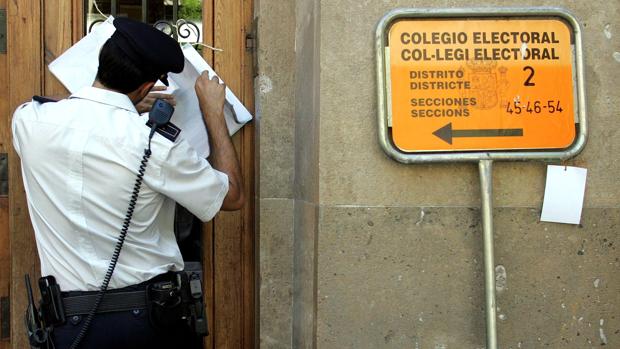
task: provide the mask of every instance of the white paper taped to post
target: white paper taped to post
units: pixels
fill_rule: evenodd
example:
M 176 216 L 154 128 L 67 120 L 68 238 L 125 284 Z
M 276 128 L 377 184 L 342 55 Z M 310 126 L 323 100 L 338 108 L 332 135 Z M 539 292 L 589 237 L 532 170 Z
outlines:
M 587 170 L 588 169 L 568 166 L 560 166 L 548 165 L 547 170 L 547 175 L 543 205 L 541 215 L 541 221 L 572 224 L 580 224 L 586 186 Z
M 182 129 L 181 137 L 186 139 L 199 155 L 206 158 L 209 154 L 209 146 L 207 132 L 200 110 L 194 87 L 196 79 L 202 72 L 207 71 L 210 78 L 218 75 L 190 44 L 183 44 L 182 49 L 185 59 L 184 70 L 178 74 L 169 73 L 168 78 L 170 85 L 164 93 L 172 93 L 175 97 L 176 103 L 175 110 L 171 121 Z M 98 25 L 86 36 L 49 64 L 49 69 L 72 94 L 85 87 L 92 85 L 96 76 L 98 65 L 98 57 L 101 47 L 114 32 L 115 28 L 112 23 L 113 19 L 111 15 L 106 21 Z M 225 119 L 230 135 L 235 133 L 253 118 L 251 114 L 228 87 L 226 88 Z

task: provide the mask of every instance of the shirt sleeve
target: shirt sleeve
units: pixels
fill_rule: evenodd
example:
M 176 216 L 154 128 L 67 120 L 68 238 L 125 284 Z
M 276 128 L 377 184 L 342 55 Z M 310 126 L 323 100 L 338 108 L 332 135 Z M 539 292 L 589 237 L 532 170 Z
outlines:
M 214 169 L 206 159 L 200 158 L 194 149 L 184 140 L 180 140 L 172 146 L 161 166 L 161 186 L 157 190 L 176 201 L 204 222 L 211 220 L 220 209 L 229 188 L 228 176 L 224 173 Z

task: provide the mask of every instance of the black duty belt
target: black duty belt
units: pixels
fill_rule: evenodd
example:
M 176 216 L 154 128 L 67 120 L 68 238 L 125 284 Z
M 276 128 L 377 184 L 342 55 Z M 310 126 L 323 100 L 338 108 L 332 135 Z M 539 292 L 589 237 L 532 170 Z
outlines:
M 139 291 L 130 291 L 124 292 L 106 293 L 96 313 L 104 313 L 126 311 L 146 308 L 146 290 L 141 290 Z M 98 292 L 93 292 L 93 294 L 85 295 L 71 296 L 63 298 L 64 307 L 66 316 L 83 315 L 90 313 L 97 297 L 98 297 Z

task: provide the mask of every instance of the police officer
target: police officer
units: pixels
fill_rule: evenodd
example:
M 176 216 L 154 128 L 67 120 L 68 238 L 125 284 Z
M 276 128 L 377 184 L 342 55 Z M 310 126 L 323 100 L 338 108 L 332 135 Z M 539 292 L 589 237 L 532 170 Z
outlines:
M 40 259 L 42 275 L 54 275 L 65 298 L 94 295 L 101 285 L 117 240 L 151 129 L 146 125 L 147 117 L 138 113 L 135 106 L 145 98 L 158 79 L 166 83 L 167 72 L 182 72 L 184 59 L 178 43 L 163 33 L 145 24 L 117 17 L 114 22 L 117 31 L 101 48 L 97 77 L 92 87 L 85 88 L 65 99 L 50 104 L 33 101 L 23 104 L 14 113 L 12 127 L 14 146 L 21 159 L 23 179 Z M 208 130 L 211 153 L 208 159 L 201 158 L 182 136 L 155 133 L 151 143 L 151 153 L 123 248 L 111 279 L 108 294 L 133 294 L 143 292 L 148 285 L 185 268 L 173 230 L 175 201 L 204 221 L 210 221 L 218 211 L 240 209 L 244 202 L 239 164 L 223 118 L 225 87 L 215 79 L 210 80 L 205 73 L 197 79 L 195 87 L 203 117 Z M 126 304 L 122 310 L 115 310 L 113 303 L 110 309 L 96 314 L 80 348 L 200 348 L 200 340 L 185 326 L 154 327 L 145 306 Z M 85 315 L 70 315 L 64 324 L 55 327 L 51 335 L 56 349 L 69 348 L 83 325 Z

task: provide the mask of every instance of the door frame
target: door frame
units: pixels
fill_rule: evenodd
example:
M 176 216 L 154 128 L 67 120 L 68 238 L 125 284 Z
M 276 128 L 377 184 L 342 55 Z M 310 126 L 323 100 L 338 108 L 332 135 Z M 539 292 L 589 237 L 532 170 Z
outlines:
M 10 343 L 0 340 L 0 348 L 27 348 L 28 344 L 23 323 L 23 316 L 27 303 L 23 274 L 29 273 L 33 279 L 40 275 L 37 251 L 23 187 L 19 159 L 13 149 L 11 139 L 11 119 L 13 110 L 34 95 L 66 95 L 66 90 L 50 73 L 46 65 L 83 36 L 84 18 L 83 0 L 0 0 L 0 8 L 7 6 L 8 47 L 6 56 L 0 55 L 0 71 L 9 70 L 3 79 L 0 75 L 0 87 L 9 97 L 0 101 L 0 115 L 5 115 L 0 124 L 0 135 L 5 142 L 0 142 L 0 152 L 8 153 L 9 173 L 9 198 L 0 198 L 0 220 L 8 215 L 8 223 L 0 221 L 0 240 L 8 234 L 8 249 L 0 253 L 0 261 L 10 258 L 10 278 L 0 275 L 0 298 L 6 283 L 10 299 Z M 255 126 L 252 122 L 240 130 L 232 139 L 238 154 L 244 179 L 244 188 L 247 204 L 238 212 L 220 212 L 214 220 L 203 225 L 203 264 L 205 279 L 204 289 L 208 315 L 210 336 L 205 339 L 205 348 L 258 348 L 256 285 L 258 277 L 255 195 Z M 203 0 L 203 43 L 224 49 L 221 53 L 205 50 L 204 56 L 250 111 L 254 111 L 254 50 L 246 48 L 246 39 L 252 32 L 254 19 L 253 0 Z

